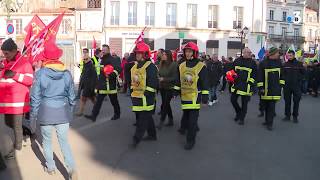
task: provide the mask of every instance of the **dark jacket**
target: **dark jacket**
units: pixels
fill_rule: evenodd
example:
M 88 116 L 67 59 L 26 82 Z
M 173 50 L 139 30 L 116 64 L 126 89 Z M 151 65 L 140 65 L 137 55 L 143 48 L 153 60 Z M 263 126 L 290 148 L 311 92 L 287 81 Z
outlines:
M 87 97 L 94 95 L 94 90 L 97 83 L 97 75 L 93 61 L 89 61 L 88 63 L 84 64 L 83 70 L 80 81 L 80 89 L 84 90 L 83 91 L 83 95 Z
M 157 89 L 159 85 L 158 76 L 158 71 L 156 66 L 152 63 L 146 68 L 146 86 L 151 88 L 155 90 Z M 147 90 L 145 90 L 144 94 L 146 98 L 146 103 L 147 106 L 154 105 L 155 103 L 155 92 L 151 92 Z M 140 98 L 131 97 L 133 106 L 143 106 L 143 100 L 144 99 Z M 147 61 L 142 61 L 144 62 L 137 62 L 137 68 L 141 68 Z M 131 84 L 131 73 L 129 73 L 129 77 L 130 81 L 129 83 Z M 130 87 L 130 92 L 132 92 L 132 90 Z M 154 109 L 150 110 L 153 111 Z
M 103 72 L 103 68 L 101 68 L 100 74 L 98 78 L 98 80 L 97 89 L 99 94 L 111 94 L 109 93 L 101 93 L 103 92 L 98 90 L 106 90 L 108 91 L 107 87 L 109 83 L 109 90 L 117 90 L 117 77 L 121 72 L 121 63 L 119 59 L 113 57 L 109 54 L 106 55 L 101 58 L 100 66 L 101 65 L 105 66 L 108 65 L 112 65 L 114 69 L 114 72 L 109 75 L 109 80 L 108 82 L 105 75 Z M 115 93 L 110 93 L 113 94 Z
M 215 61 L 209 60 L 207 61 L 206 62 L 207 71 L 208 85 L 210 87 L 216 86 L 218 85 L 222 75 L 223 71 L 222 67 L 222 63 L 219 61 Z
M 223 76 L 226 76 L 226 73 L 231 70 L 233 69 L 233 63 L 231 62 L 226 62 L 224 63 L 223 64 Z
M 305 75 L 306 71 L 304 67 L 303 68 L 303 63 L 298 61 L 295 58 L 294 60 L 284 63 L 283 68 L 283 74 L 285 82 L 286 82 L 285 87 L 285 88 L 289 88 L 300 89 L 302 86 L 302 81 Z
M 175 62 L 173 62 L 167 66 L 165 65 L 161 66 L 161 63 L 159 66 L 159 77 L 165 78 L 164 79 L 164 81 L 160 81 L 159 84 L 159 88 L 162 89 L 172 89 L 178 77 L 178 70 L 177 63 Z
M 207 70 L 206 66 L 204 66 L 201 70 L 198 75 L 199 77 L 197 84 L 199 95 L 196 102 L 197 104 L 201 104 L 201 102 L 205 104 L 207 103 L 208 99 L 208 93 Z M 199 59 L 195 59 L 191 60 L 187 60 L 185 61 L 186 65 L 186 67 L 191 68 L 195 67 L 198 63 L 201 63 Z M 180 76 L 181 76 L 179 68 L 178 69 L 178 77 L 174 89 L 179 91 L 181 94 L 181 83 Z M 187 104 L 191 104 L 194 102 L 186 102 L 182 101 L 182 105 Z M 180 67 L 183 63 L 183 62 L 178 66 Z
M 232 69 L 237 73 L 237 77 L 231 89 L 231 92 L 238 94 L 238 95 L 251 96 L 253 91 L 253 87 L 255 83 L 257 74 L 257 66 L 255 61 L 250 58 L 251 59 L 245 59 L 241 57 L 240 57 L 233 62 L 232 66 L 233 68 Z
M 285 83 L 283 76 L 283 70 L 282 66 L 281 61 L 280 59 L 276 60 L 271 60 L 268 57 L 259 64 L 257 86 L 258 86 L 261 93 L 261 99 L 266 100 L 280 100 L 281 96 L 281 90 Z

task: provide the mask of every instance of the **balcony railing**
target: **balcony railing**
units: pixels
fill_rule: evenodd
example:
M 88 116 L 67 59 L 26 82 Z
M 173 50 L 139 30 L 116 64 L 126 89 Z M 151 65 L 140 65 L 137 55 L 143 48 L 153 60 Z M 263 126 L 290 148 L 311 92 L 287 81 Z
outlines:
M 268 36 L 271 41 L 281 42 L 285 41 L 286 42 L 304 43 L 305 41 L 305 37 L 299 36 L 282 35 L 281 35 L 269 34 Z

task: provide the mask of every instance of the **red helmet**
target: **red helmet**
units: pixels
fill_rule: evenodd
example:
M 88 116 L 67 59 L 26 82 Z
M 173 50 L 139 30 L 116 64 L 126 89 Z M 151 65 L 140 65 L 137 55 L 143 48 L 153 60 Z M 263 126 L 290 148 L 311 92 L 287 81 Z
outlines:
M 234 82 L 238 75 L 237 74 L 234 70 L 231 70 L 227 72 L 226 75 L 226 80 L 229 82 L 234 83 Z
M 145 55 L 145 57 L 143 58 L 148 59 L 151 57 L 150 49 L 149 45 L 143 42 L 141 42 L 137 44 L 136 45 L 134 52 L 137 53 L 144 53 Z
M 111 65 L 106 65 L 103 70 L 103 71 L 105 75 L 109 75 L 114 71 L 114 67 Z
M 199 49 L 196 43 L 192 42 L 189 42 L 183 46 L 183 52 L 185 56 L 185 51 L 186 49 L 190 49 L 193 50 L 194 54 L 194 58 L 198 58 L 198 53 L 199 55 L 198 51 L 199 53 Z

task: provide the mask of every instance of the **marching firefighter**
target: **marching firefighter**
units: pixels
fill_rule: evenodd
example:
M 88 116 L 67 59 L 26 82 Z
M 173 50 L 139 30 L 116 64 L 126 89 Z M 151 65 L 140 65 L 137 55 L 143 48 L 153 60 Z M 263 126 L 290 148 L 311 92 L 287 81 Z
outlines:
M 75 115 L 79 116 L 83 116 L 84 108 L 88 99 L 89 99 L 94 105 L 96 101 L 95 96 L 95 88 L 97 80 L 97 73 L 101 74 L 100 73 L 100 66 L 99 68 L 95 68 L 95 64 L 93 63 L 99 63 L 95 57 L 94 58 L 90 58 L 89 54 L 89 50 L 85 47 L 83 50 L 83 61 L 82 59 L 83 64 L 81 76 L 80 81 L 80 85 L 79 89 L 81 93 L 80 102 L 80 107 L 79 112 Z
M 16 153 L 19 153 L 22 148 L 23 135 L 23 131 L 22 124 L 24 113 L 29 112 L 30 108 L 29 104 L 30 100 L 29 94 L 29 88 L 31 87 L 33 80 L 33 70 L 31 65 L 27 58 L 22 57 L 21 53 L 17 50 L 17 46 L 15 42 L 10 38 L 3 42 L 1 49 L 5 58 L 2 71 L 0 71 L 0 114 L 4 114 L 5 124 L 9 127 L 14 130 L 14 147 L 9 154 L 5 156 L 6 159 L 10 159 L 15 158 Z
M 155 106 L 155 93 L 158 86 L 158 76 L 157 78 L 158 71 L 155 65 L 151 62 L 150 57 L 150 49 L 148 45 L 142 42 L 137 44 L 135 50 L 135 54 L 137 62 L 135 64 L 131 69 L 130 77 L 132 106 L 132 111 L 136 113 L 137 122 L 136 126 L 136 130 L 133 138 L 133 142 L 132 146 L 135 148 L 139 144 L 141 140 L 152 141 L 156 141 L 157 139 L 156 131 L 154 121 L 152 116 Z M 143 138 L 146 130 L 149 136 Z
M 262 124 L 265 125 L 268 130 L 273 131 L 273 121 L 275 113 L 275 108 L 276 102 L 281 99 L 281 88 L 285 85 L 285 81 L 283 78 L 283 73 L 282 64 L 280 58 L 279 49 L 273 47 L 268 50 L 267 57 L 259 65 L 257 86 L 259 89 L 259 94 L 261 95 L 261 99 L 264 105 L 265 111 L 265 122 Z
M 287 54 L 288 60 L 289 61 L 284 64 L 283 70 L 284 74 L 284 79 L 286 83 L 284 87 L 285 112 L 285 116 L 284 121 L 290 121 L 291 116 L 292 114 L 293 118 L 293 122 L 298 124 L 299 106 L 300 101 L 302 94 L 302 81 L 304 77 L 305 73 L 305 68 L 303 67 L 303 63 L 298 61 L 295 57 L 295 53 L 293 50 L 289 50 Z M 291 115 L 291 102 L 291 101 L 293 98 L 293 111 Z
M 236 114 L 235 121 L 239 121 L 238 124 L 240 125 L 244 125 L 244 121 L 247 111 L 248 102 L 250 101 L 250 97 L 252 96 L 253 92 L 252 92 L 256 77 L 257 71 L 257 67 L 256 63 L 252 58 L 251 54 L 252 54 L 251 50 L 249 48 L 245 48 L 243 51 L 243 56 L 235 60 L 233 64 L 233 68 L 236 72 L 237 76 L 233 85 L 231 88 L 231 102 L 235 110 Z M 241 108 L 238 103 L 238 99 L 240 95 L 242 104 Z
M 100 73 L 98 77 L 98 81 L 96 90 L 94 91 L 97 93 L 97 97 L 96 102 L 93 108 L 92 113 L 91 115 L 85 115 L 86 118 L 90 119 L 94 122 L 95 122 L 98 115 L 102 106 L 103 101 L 106 95 L 108 95 L 110 99 L 112 105 L 114 109 L 114 114 L 111 120 L 116 120 L 120 118 L 120 107 L 117 95 L 117 77 L 121 71 L 121 66 L 119 61 L 111 56 L 110 51 L 110 49 L 108 45 L 103 45 L 102 48 L 103 57 L 101 58 Z M 105 74 L 103 71 L 103 67 L 108 66 L 106 65 L 111 65 L 114 69 L 112 73 L 110 74 Z
M 194 146 L 196 141 L 196 136 L 198 129 L 198 119 L 201 102 L 206 105 L 208 101 L 208 94 L 209 94 L 207 82 L 206 80 L 207 76 L 207 70 L 204 63 L 200 62 L 198 58 L 198 47 L 194 42 L 189 42 L 184 46 L 183 51 L 186 61 L 180 64 L 178 69 L 179 73 L 179 77 L 175 87 L 173 88 L 176 90 L 180 90 L 181 96 L 181 101 L 183 113 L 182 121 L 186 121 L 182 124 L 186 123 L 187 135 L 187 144 L 183 147 L 187 150 L 191 150 Z

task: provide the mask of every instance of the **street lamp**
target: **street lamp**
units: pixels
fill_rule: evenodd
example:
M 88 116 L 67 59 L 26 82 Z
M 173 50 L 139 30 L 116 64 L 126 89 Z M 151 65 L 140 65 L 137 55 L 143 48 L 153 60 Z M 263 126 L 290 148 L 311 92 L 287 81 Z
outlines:
M 238 25 L 236 29 L 237 31 L 237 32 L 241 39 L 241 47 L 240 51 L 241 49 L 240 56 L 242 56 L 243 46 L 243 38 L 244 40 L 246 36 L 249 32 L 249 29 L 246 27 L 245 27 L 242 29 L 240 25 L 239 26 Z

